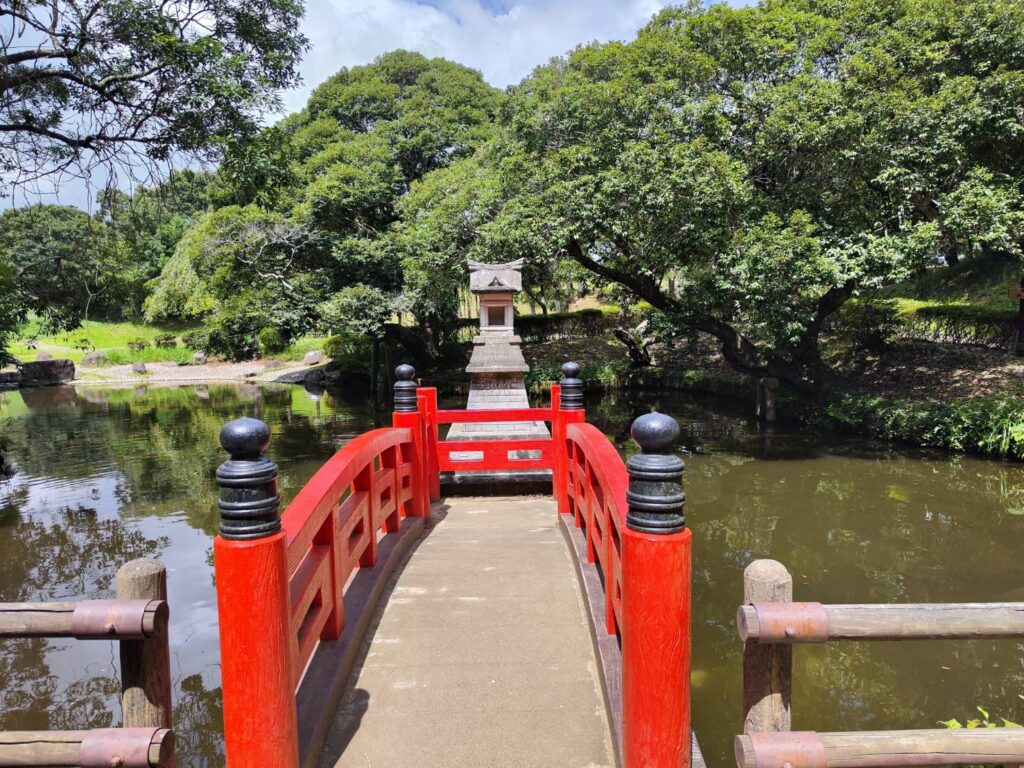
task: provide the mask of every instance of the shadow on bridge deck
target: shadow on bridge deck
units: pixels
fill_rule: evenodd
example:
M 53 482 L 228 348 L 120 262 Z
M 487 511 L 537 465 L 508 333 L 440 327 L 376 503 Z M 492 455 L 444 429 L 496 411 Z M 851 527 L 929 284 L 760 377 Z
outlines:
M 392 580 L 386 602 L 377 613 L 331 727 L 320 761 L 321 768 L 419 768 L 475 766 L 530 768 L 602 768 L 616 764 L 588 623 L 570 554 L 559 531 L 554 501 L 535 497 L 493 498 L 456 498 L 434 505 L 431 528 Z

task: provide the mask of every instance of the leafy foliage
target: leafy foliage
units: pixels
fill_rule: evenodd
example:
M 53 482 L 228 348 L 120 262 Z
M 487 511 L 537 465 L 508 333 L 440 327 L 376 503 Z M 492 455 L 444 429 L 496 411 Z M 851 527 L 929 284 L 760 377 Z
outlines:
M 827 415 L 833 425 L 891 440 L 911 442 L 923 446 L 983 454 L 1005 458 L 1024 459 L 1024 403 L 1018 397 L 983 398 L 979 397 L 947 402 L 916 402 L 846 395 L 827 407 Z
M 297 0 L 217 0 L 198 6 L 140 0 L 91 4 L 59 0 L 45 4 L 34 2 L 8 4 L 3 16 L 0 55 L 4 75 L 0 80 L 0 168 L 24 181 L 62 172 L 86 173 L 95 165 L 130 165 L 142 159 L 165 161 L 181 151 L 213 156 L 220 147 L 255 132 L 262 115 L 277 105 L 276 91 L 297 83 L 297 61 L 307 42 L 298 30 L 303 4 Z

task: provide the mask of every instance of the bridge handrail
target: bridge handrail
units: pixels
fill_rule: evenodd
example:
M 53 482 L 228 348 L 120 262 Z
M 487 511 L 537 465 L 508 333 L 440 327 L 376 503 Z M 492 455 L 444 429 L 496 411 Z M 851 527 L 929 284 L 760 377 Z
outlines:
M 568 469 L 567 486 L 569 501 L 569 513 L 573 516 L 576 526 L 585 530 L 588 563 L 598 563 L 605 580 L 606 616 L 606 630 L 611 636 L 618 632 L 622 621 L 621 603 L 622 585 L 621 544 L 627 509 L 626 495 L 629 479 L 626 468 L 617 451 L 605 434 L 593 425 L 584 422 L 567 425 L 566 432 Z
M 437 424 L 484 423 L 533 422 L 543 421 L 548 423 L 554 419 L 553 409 L 549 408 L 487 409 L 437 410 L 436 415 Z
M 370 567 L 376 564 L 377 532 L 383 527 L 386 533 L 398 533 L 402 518 L 413 516 L 414 473 L 416 469 L 413 435 L 411 429 L 391 427 L 374 430 L 358 436 L 333 455 L 304 486 L 282 514 L 281 523 L 287 538 L 287 556 L 291 629 L 294 638 L 292 671 L 297 685 L 318 641 L 339 639 L 344 628 L 344 587 L 352 570 L 359 565 Z

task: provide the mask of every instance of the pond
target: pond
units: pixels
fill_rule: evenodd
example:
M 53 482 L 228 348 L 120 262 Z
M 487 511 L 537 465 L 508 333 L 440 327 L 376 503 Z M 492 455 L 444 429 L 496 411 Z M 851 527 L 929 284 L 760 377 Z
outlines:
M 797 599 L 831 602 L 1024 601 L 1024 466 L 903 450 L 883 444 L 760 426 L 734 405 L 678 395 L 630 393 L 588 403 L 588 417 L 627 452 L 630 420 L 655 406 L 680 420 L 685 445 L 696 451 L 686 457 L 687 517 L 695 536 L 693 673 L 695 725 L 710 766 L 732 766 L 732 737 L 740 727 L 741 647 L 733 624 L 745 565 L 757 557 L 773 557 L 791 568 Z M 180 766 L 222 765 L 220 691 L 212 544 L 217 525 L 213 471 L 224 458 L 215 439 L 223 422 L 244 414 L 267 420 L 275 434 L 270 454 L 281 467 L 281 492 L 287 502 L 331 452 L 381 419 L 363 399 L 307 392 L 299 387 L 212 386 L 122 389 L 58 388 L 0 394 L 0 449 L 8 463 L 0 468 L 0 601 L 70 600 L 112 596 L 115 569 L 134 557 L 157 556 L 169 567 L 172 659 Z M 1024 709 L 1024 647 L 1015 641 L 936 641 L 919 643 L 836 644 L 795 649 L 794 728 L 828 730 L 934 727 L 938 720 L 973 717 L 977 704 L 1014 721 Z M 118 723 L 117 651 L 113 643 L 57 640 L 8 640 L 0 657 L 0 730 L 100 727 Z

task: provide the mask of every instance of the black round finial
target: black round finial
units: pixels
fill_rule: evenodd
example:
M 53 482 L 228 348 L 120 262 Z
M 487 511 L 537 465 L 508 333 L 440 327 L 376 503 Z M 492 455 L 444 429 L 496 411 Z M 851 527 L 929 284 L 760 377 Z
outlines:
M 418 411 L 417 392 L 417 384 L 415 380 L 416 372 L 412 365 L 402 364 L 395 369 L 394 400 L 394 412 L 411 413 Z
M 218 506 L 221 518 L 220 533 L 223 538 L 239 540 L 262 538 L 273 535 L 281 529 L 279 511 L 280 501 L 277 489 L 278 466 L 262 454 L 269 445 L 271 436 L 269 427 L 260 419 L 242 418 L 230 422 L 223 427 L 220 434 L 221 445 L 232 457 L 218 468 L 216 475 L 220 491 Z
M 685 496 L 682 485 L 684 463 L 671 450 L 678 440 L 680 433 L 679 425 L 672 417 L 654 411 L 636 419 L 631 428 L 631 435 L 642 450 L 627 461 L 629 484 L 626 497 L 628 506 L 627 525 L 632 530 L 655 534 L 669 534 L 682 531 L 686 525 L 684 512 Z
M 583 410 L 583 383 L 579 376 L 582 369 L 576 362 L 565 362 L 561 367 L 563 378 L 560 383 L 561 391 L 561 410 Z
M 271 435 L 268 425 L 259 419 L 245 417 L 226 423 L 220 433 L 220 443 L 223 449 L 234 459 L 254 458 L 260 456 L 269 446 Z
M 655 411 L 638 417 L 631 426 L 630 434 L 644 453 L 662 453 L 667 451 L 678 442 L 680 434 L 680 428 L 675 419 L 667 415 Z

